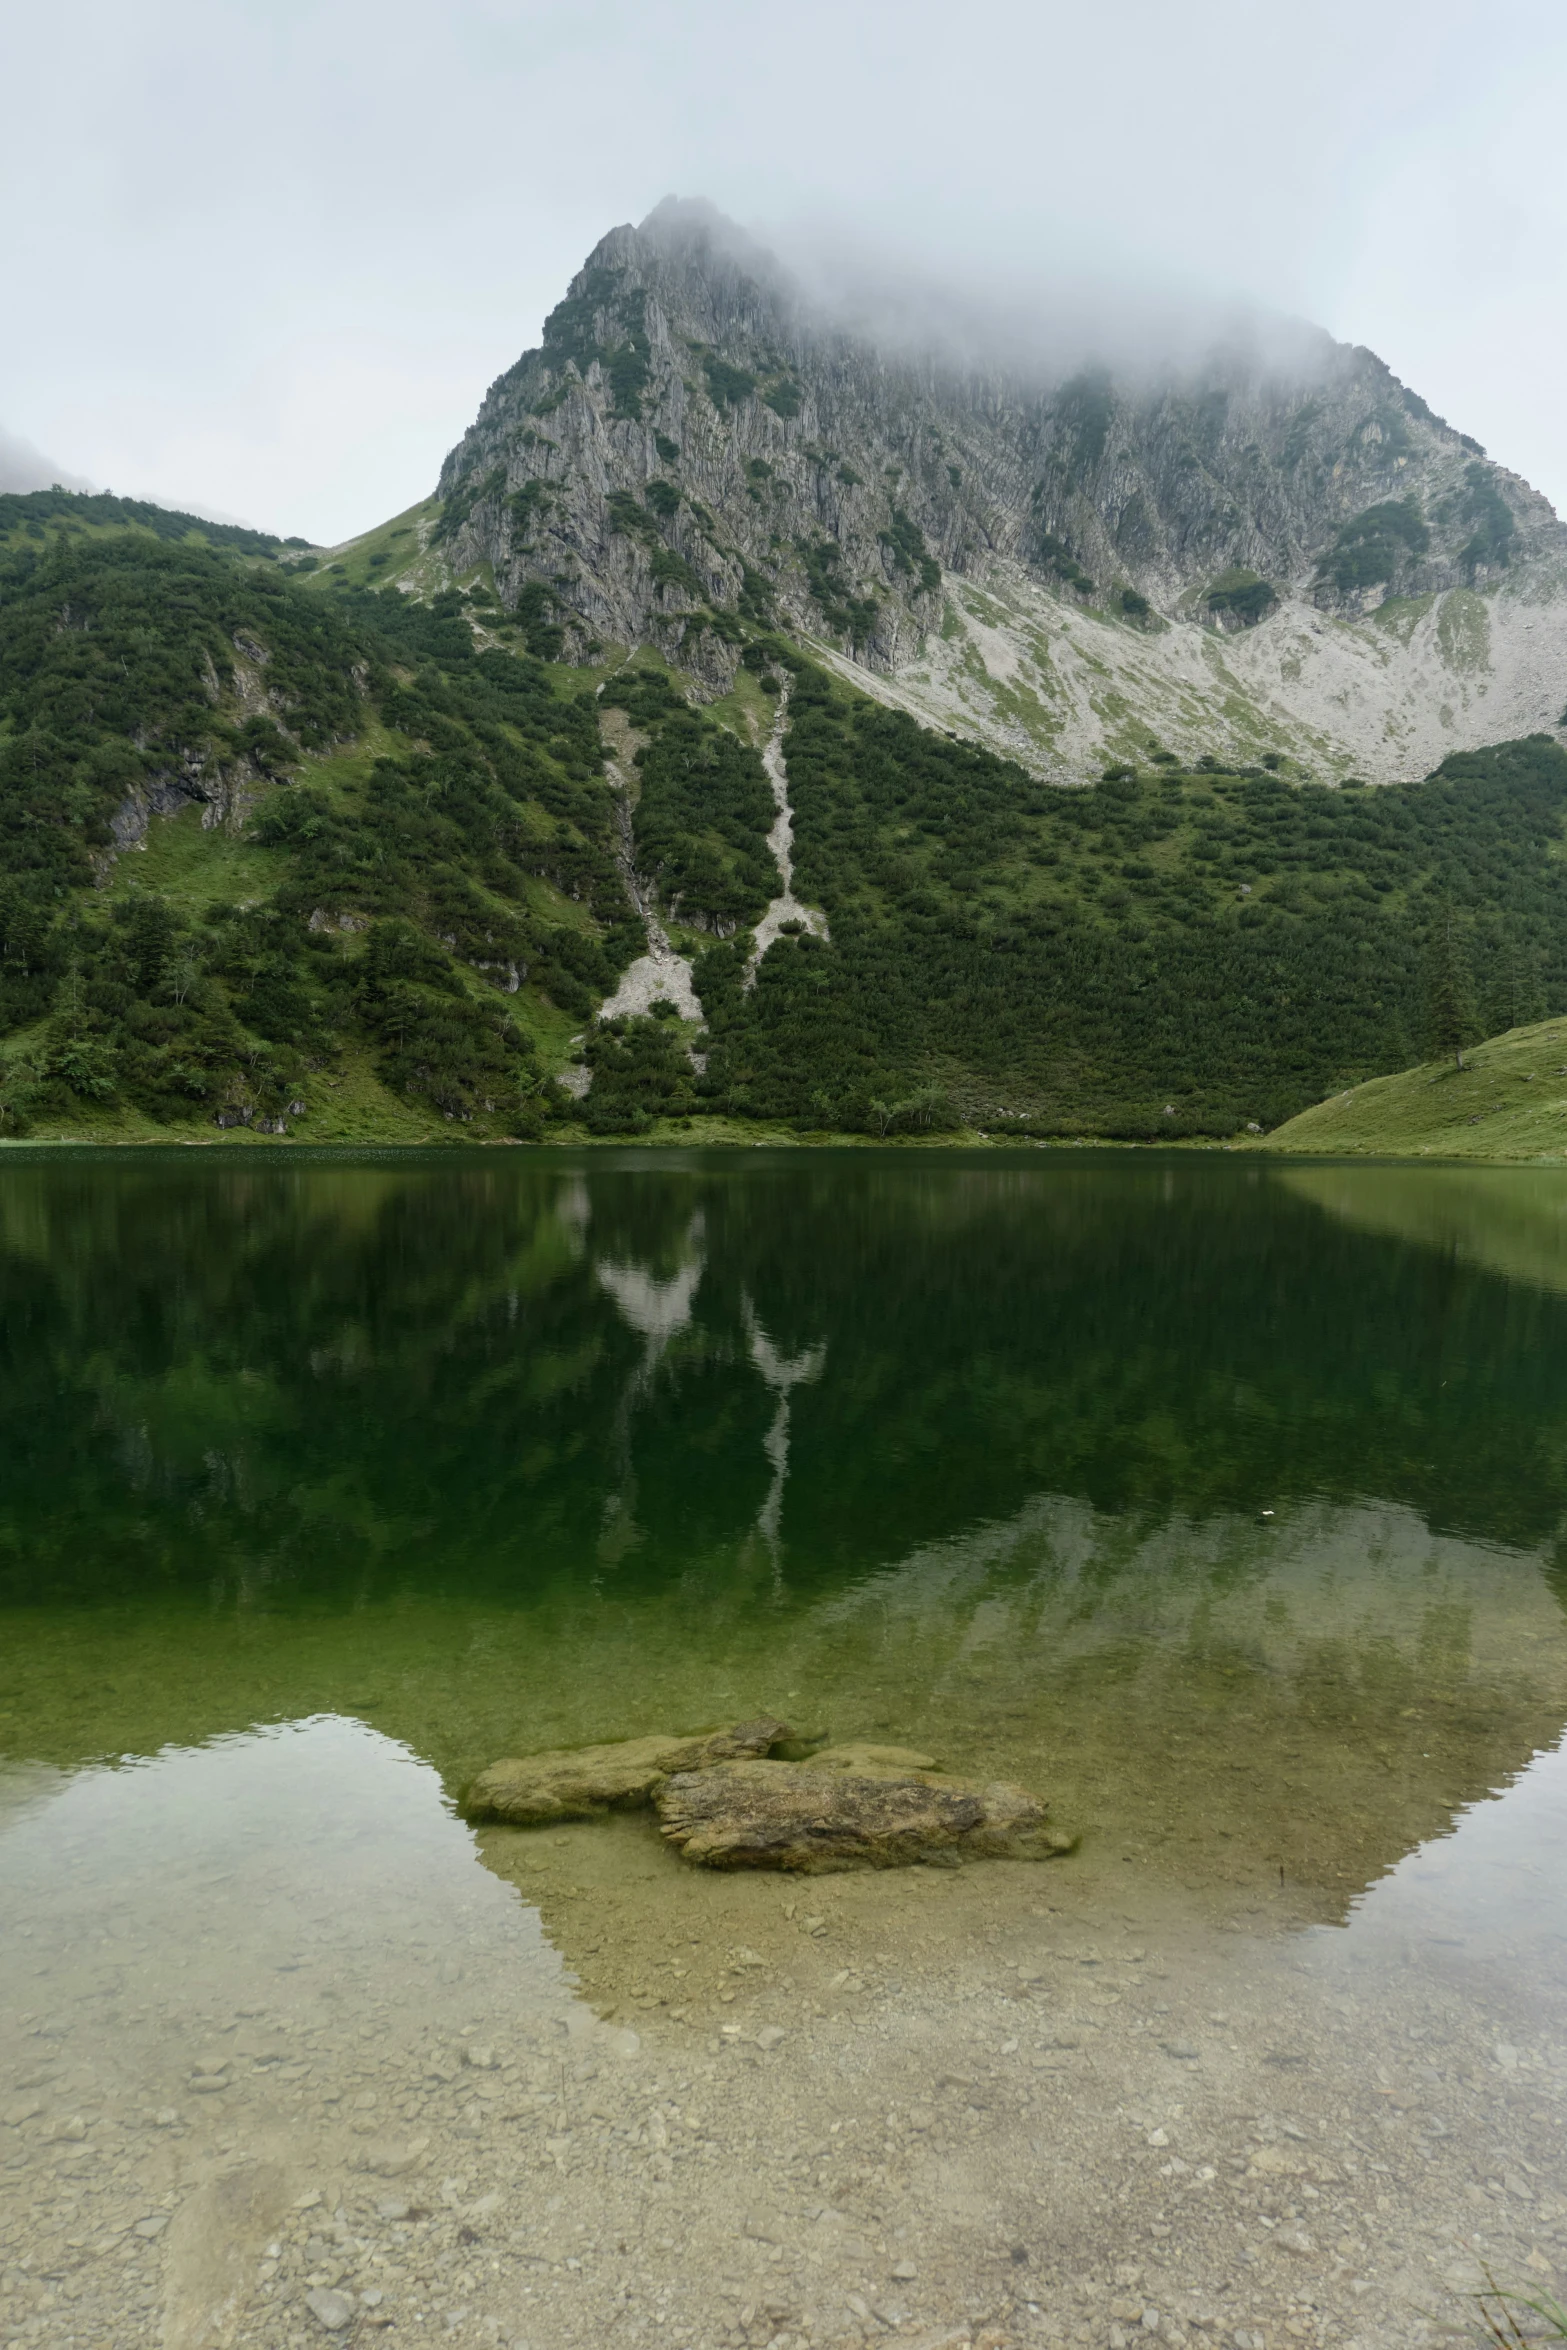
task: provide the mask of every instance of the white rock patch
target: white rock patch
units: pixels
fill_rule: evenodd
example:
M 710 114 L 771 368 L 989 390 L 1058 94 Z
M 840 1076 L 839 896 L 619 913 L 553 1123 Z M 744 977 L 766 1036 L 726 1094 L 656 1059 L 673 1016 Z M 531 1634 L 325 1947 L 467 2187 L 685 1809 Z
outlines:
M 645 926 L 649 952 L 629 965 L 613 995 L 602 1005 L 598 1019 L 647 1015 L 660 1000 L 672 1001 L 683 1020 L 700 1021 L 704 1017 L 693 983 L 690 961 L 676 952 L 659 915 L 655 891 L 636 872 L 632 821 L 633 793 L 631 776 L 619 756 L 610 756 L 610 775 L 617 795 L 618 834 L 616 856 L 628 897 Z
M 826 917 L 820 910 L 806 906 L 794 896 L 792 878 L 792 815 L 783 745 L 787 717 L 788 687 L 784 686 L 773 728 L 762 757 L 777 812 L 768 836 L 768 847 L 780 874 L 781 888 L 755 927 L 753 948 L 743 984 L 753 986 L 760 961 L 788 922 L 798 923 L 807 931 L 824 939 L 830 935 Z

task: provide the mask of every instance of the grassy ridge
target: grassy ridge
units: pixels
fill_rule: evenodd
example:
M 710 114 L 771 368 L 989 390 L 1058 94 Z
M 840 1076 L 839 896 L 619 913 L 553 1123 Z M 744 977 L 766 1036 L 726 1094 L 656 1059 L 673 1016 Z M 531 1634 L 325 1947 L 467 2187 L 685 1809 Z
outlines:
M 195 542 L 254 557 L 273 558 L 285 547 L 303 548 L 303 540 L 284 541 L 241 525 L 216 523 L 197 516 L 106 493 L 74 493 L 57 487 L 33 492 L 0 494 L 0 545 L 19 548 L 110 531 L 135 531 L 166 543 Z
M 1462 1070 L 1450 1058 L 1368 1081 L 1298 1115 L 1266 1138 L 1265 1149 L 1289 1154 L 1426 1156 L 1483 1161 L 1523 1161 L 1567 1158 L 1567 1016 L 1515 1028 L 1466 1050 Z

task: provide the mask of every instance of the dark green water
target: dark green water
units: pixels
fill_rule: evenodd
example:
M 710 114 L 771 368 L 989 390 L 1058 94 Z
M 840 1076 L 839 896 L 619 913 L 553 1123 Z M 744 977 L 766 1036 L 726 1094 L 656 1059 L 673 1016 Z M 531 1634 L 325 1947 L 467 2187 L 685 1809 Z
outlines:
M 0 1753 L 61 1768 L 323 1713 L 349 1713 L 405 1741 L 455 1783 L 499 1751 L 706 1721 L 760 1703 L 837 1734 L 895 1733 L 1047 1783 L 1076 1824 L 1203 1881 L 1241 1886 L 1284 1865 L 1328 1910 L 1521 1766 L 1567 1721 L 1567 1179 L 1531 1170 L 1297 1168 L 1208 1156 L 764 1154 L 239 1159 L 10 1153 L 1 1165 Z

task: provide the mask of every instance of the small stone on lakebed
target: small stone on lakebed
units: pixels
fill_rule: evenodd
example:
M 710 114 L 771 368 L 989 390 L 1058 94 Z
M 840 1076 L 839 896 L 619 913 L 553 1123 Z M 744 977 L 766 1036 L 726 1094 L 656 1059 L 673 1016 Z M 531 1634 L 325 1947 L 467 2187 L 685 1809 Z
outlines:
M 355 2306 L 353 2297 L 334 2290 L 319 2288 L 308 2293 L 306 2297 L 306 2306 L 324 2329 L 330 2332 L 341 2331 L 351 2323 Z

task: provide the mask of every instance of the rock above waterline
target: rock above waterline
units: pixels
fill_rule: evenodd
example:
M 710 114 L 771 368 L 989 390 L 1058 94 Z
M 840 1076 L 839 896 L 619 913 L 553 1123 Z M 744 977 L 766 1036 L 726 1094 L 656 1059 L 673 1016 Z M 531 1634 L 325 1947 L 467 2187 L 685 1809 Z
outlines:
M 792 1735 L 787 1723 L 764 1718 L 693 1736 L 657 1736 L 497 1761 L 470 1783 L 462 1807 L 469 1820 L 531 1825 L 594 1817 L 611 1810 L 646 1806 L 656 1783 L 671 1773 L 697 1772 L 735 1758 L 760 1757 Z
M 816 1770 L 829 1770 L 853 1775 L 882 1777 L 934 1772 L 940 1768 L 936 1758 L 908 1748 L 862 1742 L 851 1742 L 823 1748 L 804 1758 L 807 1767 Z
M 1047 1808 L 1023 1788 L 1006 1782 L 979 1784 L 925 1774 L 896 1776 L 859 1774 L 777 1761 L 741 1760 L 671 1775 L 653 1793 L 663 1833 L 687 1860 L 711 1868 L 763 1868 L 812 1873 L 980 1858 L 1049 1859 L 1072 1849 L 1075 1839 L 1050 1826 Z

